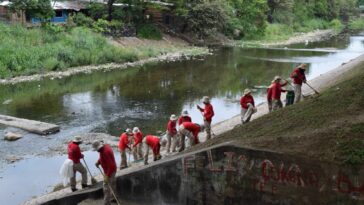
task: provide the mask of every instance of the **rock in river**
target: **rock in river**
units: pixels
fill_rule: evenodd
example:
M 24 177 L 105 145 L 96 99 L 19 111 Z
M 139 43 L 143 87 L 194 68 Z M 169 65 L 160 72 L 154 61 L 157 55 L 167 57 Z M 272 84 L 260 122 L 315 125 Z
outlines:
M 11 132 L 7 132 L 4 137 L 4 140 L 11 141 L 15 141 L 23 137 L 21 134 L 19 134 Z

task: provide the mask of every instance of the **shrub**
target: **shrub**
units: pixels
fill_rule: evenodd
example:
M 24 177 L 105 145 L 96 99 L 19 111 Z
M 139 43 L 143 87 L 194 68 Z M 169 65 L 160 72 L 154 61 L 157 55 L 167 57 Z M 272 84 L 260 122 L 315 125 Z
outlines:
M 293 30 L 290 26 L 283 24 L 268 24 L 268 25 L 265 32 L 265 40 L 285 40 L 289 38 L 293 34 Z
M 335 19 L 331 21 L 329 25 L 330 25 L 330 29 L 331 28 L 338 32 L 343 31 L 341 30 L 345 27 L 344 26 L 341 22 L 340 20 L 336 19 Z
M 73 21 L 77 26 L 92 27 L 93 22 L 94 22 L 92 18 L 86 16 L 82 13 L 78 13 L 76 14 L 71 17 Z
M 152 39 L 158 40 L 162 39 L 162 34 L 160 30 L 155 26 L 151 24 L 144 24 L 140 26 L 137 31 L 137 36 L 141 38 Z
M 349 30 L 355 32 L 355 31 L 359 31 L 364 29 L 364 18 L 356 18 L 358 19 L 354 19 L 349 22 L 348 27 Z
M 101 19 L 96 20 L 98 21 L 93 22 L 92 27 L 92 29 L 96 32 L 101 33 L 105 33 L 109 32 L 109 22 L 107 20 Z

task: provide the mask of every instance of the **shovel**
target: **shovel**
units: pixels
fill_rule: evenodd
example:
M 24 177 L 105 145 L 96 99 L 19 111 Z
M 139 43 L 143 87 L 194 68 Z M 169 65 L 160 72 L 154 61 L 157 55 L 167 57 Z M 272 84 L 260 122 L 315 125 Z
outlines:
M 91 177 L 91 185 L 93 185 L 97 183 L 97 181 L 92 175 L 84 158 L 82 158 L 86 167 L 86 168 L 88 171 Z
M 112 194 L 116 201 L 118 205 L 121 205 L 117 197 L 116 196 L 115 192 L 114 191 L 109 183 L 107 183 L 108 186 L 111 191 Z M 103 172 L 100 168 L 99 166 L 98 168 L 101 174 L 105 177 L 104 173 Z

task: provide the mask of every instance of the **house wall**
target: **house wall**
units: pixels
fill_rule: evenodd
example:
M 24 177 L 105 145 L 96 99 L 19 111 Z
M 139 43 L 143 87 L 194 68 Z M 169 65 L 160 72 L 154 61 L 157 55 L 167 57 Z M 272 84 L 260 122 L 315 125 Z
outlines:
M 68 19 L 69 15 L 69 12 L 66 10 L 62 10 L 62 16 L 60 17 L 53 17 L 51 20 L 52 23 L 66 23 Z M 41 23 L 41 20 L 38 18 L 32 18 L 31 21 L 31 23 L 35 24 L 40 23 Z

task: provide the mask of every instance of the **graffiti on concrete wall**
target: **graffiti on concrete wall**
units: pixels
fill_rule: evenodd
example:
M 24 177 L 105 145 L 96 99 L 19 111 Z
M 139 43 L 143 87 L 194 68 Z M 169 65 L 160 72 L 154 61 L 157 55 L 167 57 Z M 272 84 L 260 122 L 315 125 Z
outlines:
M 322 168 L 312 167 L 305 164 L 303 166 L 298 162 L 287 162 L 266 158 L 252 158 L 243 153 L 231 152 L 222 152 L 225 155 L 214 158 L 213 151 L 208 149 L 208 151 L 185 157 L 182 160 L 183 174 L 186 179 L 190 174 L 202 169 L 206 172 L 216 176 L 220 175 L 224 177 L 227 175 L 234 176 L 237 181 L 244 179 L 248 179 L 250 183 L 243 185 L 247 188 L 260 192 L 274 194 L 278 194 L 280 190 L 285 190 L 294 188 L 314 190 L 318 192 L 331 191 L 349 195 L 360 200 L 364 200 L 364 184 L 360 176 L 352 176 L 349 174 L 338 171 L 336 173 L 331 170 L 326 171 Z

